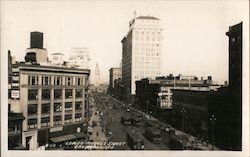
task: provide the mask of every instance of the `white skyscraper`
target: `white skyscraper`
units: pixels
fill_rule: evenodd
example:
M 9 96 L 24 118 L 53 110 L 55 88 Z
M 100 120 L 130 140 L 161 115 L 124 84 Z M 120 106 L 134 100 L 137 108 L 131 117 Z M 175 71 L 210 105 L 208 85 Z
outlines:
M 99 86 L 100 82 L 100 71 L 99 66 L 97 61 L 96 66 L 94 72 L 94 84 L 95 86 Z
M 89 69 L 89 65 L 90 59 L 89 54 L 89 50 L 88 48 L 80 47 L 78 48 L 72 48 L 72 51 L 68 61 L 68 64 L 71 66 L 75 66 L 82 69 Z
M 135 81 L 139 80 L 143 78 L 150 78 L 154 79 L 157 76 L 161 75 L 161 63 L 163 32 L 160 23 L 160 19 L 150 16 L 140 16 L 136 17 L 129 22 L 129 30 L 126 36 L 121 41 L 123 45 L 122 64 L 122 78 L 123 84 L 125 88 L 125 95 L 127 96 L 131 94 L 135 95 Z

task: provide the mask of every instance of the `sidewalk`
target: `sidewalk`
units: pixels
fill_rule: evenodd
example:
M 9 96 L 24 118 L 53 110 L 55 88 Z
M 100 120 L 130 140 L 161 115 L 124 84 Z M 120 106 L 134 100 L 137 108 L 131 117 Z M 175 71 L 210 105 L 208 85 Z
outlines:
M 195 137 L 191 135 L 187 135 L 187 134 L 182 132 L 182 131 L 175 129 L 175 134 L 177 135 L 181 135 L 185 134 L 189 137 L 189 141 L 192 141 L 198 145 L 196 145 L 197 147 L 198 148 L 202 150 L 212 150 L 212 144 L 210 143 L 207 144 L 206 142 L 202 142 Z M 221 150 L 215 146 L 213 146 L 213 149 L 216 150 Z
M 102 127 L 100 126 L 99 117 L 98 115 L 95 115 L 96 109 L 96 107 L 93 107 L 92 113 L 93 113 L 90 119 L 90 124 L 92 128 L 93 128 L 93 133 L 94 134 L 90 135 L 90 140 L 93 140 L 95 142 L 103 142 L 107 141 L 107 137 L 106 139 L 104 132 L 102 132 Z M 93 127 L 92 127 L 93 121 L 97 122 L 97 126 Z M 98 136 L 97 134 L 98 131 Z

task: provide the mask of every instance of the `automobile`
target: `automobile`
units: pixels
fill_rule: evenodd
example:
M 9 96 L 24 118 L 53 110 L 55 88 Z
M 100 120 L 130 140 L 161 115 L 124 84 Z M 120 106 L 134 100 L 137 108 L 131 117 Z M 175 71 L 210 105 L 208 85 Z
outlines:
M 93 129 L 90 127 L 88 127 L 88 134 L 91 135 L 93 134 Z
M 130 108 L 126 108 L 126 111 L 129 112 L 130 112 Z
M 93 127 L 97 126 L 97 122 L 95 121 L 92 122 L 92 127 Z
M 113 139 L 113 135 L 111 131 L 108 131 L 106 136 L 108 141 L 112 139 Z

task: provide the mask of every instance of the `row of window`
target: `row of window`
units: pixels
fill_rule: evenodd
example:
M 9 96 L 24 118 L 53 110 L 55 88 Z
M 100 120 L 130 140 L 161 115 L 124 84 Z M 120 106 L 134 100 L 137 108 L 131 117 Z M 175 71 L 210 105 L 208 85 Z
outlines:
M 38 110 L 38 105 L 36 104 L 29 104 L 28 107 L 28 115 L 37 114 Z M 44 104 L 42 104 L 41 108 L 41 112 L 42 114 L 46 114 L 50 113 L 50 104 L 48 103 Z M 62 110 L 62 104 L 60 103 L 54 103 L 54 112 L 61 112 Z M 73 109 L 72 106 L 72 102 L 66 102 L 65 105 L 65 111 L 71 111 Z M 75 110 L 81 110 L 82 108 L 82 102 L 75 102 Z
M 146 32 L 142 31 L 140 32 L 136 31 L 135 34 L 135 38 L 136 40 L 140 40 L 144 41 L 145 40 L 150 41 L 148 40 L 157 41 L 155 40 L 160 41 L 161 39 L 161 33 L 159 32 Z
M 37 120 L 36 118 L 34 119 L 28 119 L 28 128 L 31 129 L 37 128 L 38 124 L 37 125 Z M 48 127 L 50 124 L 50 117 L 44 117 L 46 118 L 41 118 L 41 127 Z M 53 126 L 60 125 L 62 124 L 62 116 L 54 116 Z M 65 124 L 71 123 L 73 122 L 72 115 L 72 114 L 68 115 L 65 115 L 64 120 Z M 77 122 L 82 120 L 82 116 L 81 113 L 77 113 L 76 115 L 75 113 L 75 121 Z
M 38 98 L 38 90 L 29 90 L 28 93 L 28 100 L 37 100 Z M 42 92 L 42 99 L 50 99 L 51 97 L 51 93 L 50 95 L 51 90 L 49 89 L 43 89 Z M 62 97 L 62 89 L 55 89 L 54 92 L 54 99 L 61 99 Z M 73 96 L 73 89 L 65 89 L 65 98 L 72 98 Z M 83 90 L 81 89 L 76 89 L 75 92 L 75 97 L 77 98 L 81 98 L 83 95 Z
M 39 83 L 39 79 L 38 75 L 33 75 L 28 77 L 28 85 L 38 85 Z M 42 76 L 41 84 L 44 85 L 52 85 L 52 77 L 50 76 Z M 54 79 L 54 85 L 62 85 L 62 77 L 60 76 L 55 76 Z M 65 85 L 73 85 L 73 77 L 65 77 Z M 75 80 L 76 80 L 76 85 L 84 85 L 84 79 L 82 78 L 77 77 Z

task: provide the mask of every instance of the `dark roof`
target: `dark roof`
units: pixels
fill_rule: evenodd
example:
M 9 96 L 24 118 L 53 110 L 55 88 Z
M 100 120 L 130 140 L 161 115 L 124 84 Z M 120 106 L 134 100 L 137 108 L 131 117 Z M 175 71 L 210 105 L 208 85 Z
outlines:
M 63 53 L 53 53 L 50 55 L 63 55 Z
M 146 19 L 157 20 L 161 20 L 157 18 L 152 16 L 140 16 L 135 19 Z

